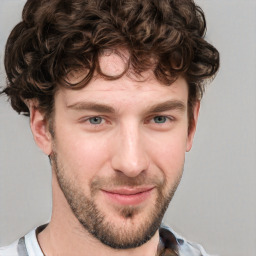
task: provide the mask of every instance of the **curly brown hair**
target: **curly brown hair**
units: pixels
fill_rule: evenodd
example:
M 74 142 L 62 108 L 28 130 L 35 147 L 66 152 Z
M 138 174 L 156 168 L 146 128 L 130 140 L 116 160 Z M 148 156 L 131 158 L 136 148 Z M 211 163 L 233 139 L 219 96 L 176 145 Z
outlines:
M 121 76 L 112 77 L 103 73 L 100 69 L 98 60 L 102 51 L 106 49 L 114 50 L 124 48 L 129 52 L 128 65 L 138 74 L 152 68 L 157 79 L 167 85 L 171 84 L 177 77 L 182 76 L 187 80 L 189 88 L 189 117 L 193 118 L 192 112 L 194 103 L 203 96 L 205 81 L 214 77 L 219 67 L 219 52 L 205 40 L 206 24 L 203 11 L 191 0 L 50 0 L 28 0 L 23 9 L 22 20 L 12 31 L 7 42 L 5 54 L 5 67 L 8 80 L 7 85 L 2 92 L 7 94 L 10 99 L 12 107 L 19 113 L 29 115 L 29 110 L 25 102 L 30 99 L 36 99 L 40 110 L 49 117 L 53 109 L 54 95 L 59 85 L 75 89 L 78 89 L 88 84 L 96 71 L 107 79 L 116 79 Z M 80 69 L 87 70 L 86 75 L 79 83 L 72 84 L 66 80 L 68 73 Z M 121 75 L 127 72 L 127 68 Z

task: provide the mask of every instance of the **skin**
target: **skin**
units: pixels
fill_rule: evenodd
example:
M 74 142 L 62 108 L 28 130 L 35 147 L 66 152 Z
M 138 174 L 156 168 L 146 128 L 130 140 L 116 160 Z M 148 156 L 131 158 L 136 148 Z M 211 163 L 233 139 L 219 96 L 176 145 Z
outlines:
M 138 247 L 126 249 L 114 249 L 104 244 L 88 232 L 81 224 L 71 208 L 59 185 L 56 173 L 56 161 L 58 162 L 61 174 L 81 195 L 91 200 L 103 215 L 106 223 L 110 224 L 114 234 L 123 234 L 127 237 L 134 235 L 139 236 L 143 229 L 152 218 L 152 212 L 157 210 L 155 205 L 161 191 L 163 196 L 161 200 L 170 200 L 169 195 L 174 192 L 181 178 L 185 157 L 185 152 L 191 149 L 196 126 L 199 109 L 199 102 L 194 106 L 194 121 L 192 127 L 188 132 L 188 87 L 186 81 L 181 76 L 170 86 L 162 85 L 153 75 L 152 71 L 143 72 L 140 82 L 132 76 L 127 74 L 114 81 L 105 80 L 97 75 L 87 86 L 79 90 L 72 90 L 60 87 L 55 96 L 54 129 L 54 138 L 50 132 L 48 122 L 36 107 L 35 103 L 30 103 L 31 127 L 36 142 L 46 155 L 57 156 L 57 160 L 52 161 L 53 175 L 52 181 L 53 195 L 53 207 L 51 220 L 47 228 L 38 235 L 38 241 L 45 255 L 111 255 L 128 256 L 138 255 L 147 256 L 156 255 L 159 238 L 158 230 L 154 233 L 150 240 Z M 113 74 L 118 74 L 122 66 L 115 56 L 109 55 L 101 58 L 100 62 L 106 73 Z M 133 195 L 132 191 L 138 187 L 142 188 L 144 195 L 143 199 Z M 92 183 L 99 180 L 98 186 L 92 192 Z M 129 217 L 123 213 L 128 210 L 132 213 Z M 68 79 L 75 81 L 80 78 L 74 76 Z M 156 183 L 162 184 L 158 190 Z M 124 196 L 123 190 L 129 194 Z

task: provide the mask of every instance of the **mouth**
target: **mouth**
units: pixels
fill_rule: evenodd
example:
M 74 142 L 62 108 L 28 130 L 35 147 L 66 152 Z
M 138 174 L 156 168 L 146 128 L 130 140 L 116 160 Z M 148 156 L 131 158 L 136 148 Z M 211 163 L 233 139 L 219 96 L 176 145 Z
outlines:
M 148 187 L 128 188 L 130 187 L 124 188 L 120 188 L 108 190 L 101 190 L 107 199 L 108 200 L 115 204 L 127 206 L 130 205 L 137 205 L 142 203 L 150 197 L 153 191 L 154 187 L 150 186 L 152 187 Z

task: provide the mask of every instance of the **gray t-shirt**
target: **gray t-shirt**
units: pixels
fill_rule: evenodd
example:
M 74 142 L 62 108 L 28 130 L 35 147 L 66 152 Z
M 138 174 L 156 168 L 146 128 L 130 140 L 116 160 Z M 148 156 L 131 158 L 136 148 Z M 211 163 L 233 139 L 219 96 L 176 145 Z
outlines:
M 159 229 L 160 237 L 159 249 L 158 256 L 171 256 L 175 255 L 180 256 L 211 256 L 207 254 L 201 245 L 195 244 L 187 241 L 183 238 L 177 234 L 171 229 L 167 227 L 163 226 Z M 0 247 L 0 256 L 44 256 L 44 255 L 39 245 L 37 238 L 37 233 L 41 231 L 45 228 L 45 225 L 37 228 L 31 231 L 26 235 L 8 246 Z

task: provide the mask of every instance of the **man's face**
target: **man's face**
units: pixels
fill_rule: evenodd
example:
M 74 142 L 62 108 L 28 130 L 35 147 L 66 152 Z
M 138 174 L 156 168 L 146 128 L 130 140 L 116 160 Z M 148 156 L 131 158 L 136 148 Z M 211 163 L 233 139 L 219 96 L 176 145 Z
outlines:
M 188 135 L 188 116 L 187 112 L 188 92 L 186 81 L 182 78 L 177 79 L 171 86 L 166 86 L 159 83 L 149 70 L 143 75 L 144 81 L 138 81 L 126 75 L 117 80 L 109 81 L 99 77 L 92 80 L 87 86 L 80 90 L 72 90 L 60 88 L 55 97 L 54 128 L 54 134 L 51 158 L 53 167 L 59 184 L 75 216 L 85 228 L 89 232 L 102 242 L 114 248 L 131 248 L 141 245 L 150 239 L 158 229 L 164 214 L 181 178 L 183 169 L 185 153 L 191 147 L 193 132 Z M 113 63 L 114 70 L 109 70 L 114 73 L 117 68 Z M 111 68 L 111 59 L 106 67 Z

